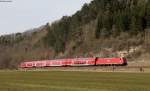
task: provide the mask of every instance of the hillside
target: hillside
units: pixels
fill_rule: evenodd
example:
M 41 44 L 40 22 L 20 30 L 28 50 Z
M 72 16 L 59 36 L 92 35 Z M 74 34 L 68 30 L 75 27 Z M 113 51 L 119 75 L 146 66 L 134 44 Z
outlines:
M 116 57 L 118 52 L 127 51 L 128 53 L 128 59 L 132 61 L 143 60 L 148 60 L 150 57 L 150 46 L 149 48 L 150 40 L 150 0 L 94 0 L 89 4 L 84 4 L 81 10 L 77 11 L 74 15 L 70 16 L 63 16 L 61 20 L 56 21 L 51 24 L 48 23 L 41 27 L 31 32 L 25 33 L 17 33 L 13 35 L 1 36 L 0 39 L 0 68 L 16 68 L 18 63 L 25 60 L 30 60 L 47 59 L 51 58 L 70 57 L 82 56 L 89 57 L 87 56 L 110 57 Z

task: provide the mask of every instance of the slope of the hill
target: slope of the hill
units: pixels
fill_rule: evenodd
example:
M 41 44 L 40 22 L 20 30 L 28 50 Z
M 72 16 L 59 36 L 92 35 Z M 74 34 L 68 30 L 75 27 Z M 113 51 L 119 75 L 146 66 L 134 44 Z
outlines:
M 44 46 L 43 47 L 42 43 L 40 43 L 42 38 L 47 34 L 47 32 L 44 27 L 42 27 L 29 31 L 22 33 L 18 33 L 9 35 L 1 36 L 0 39 L 0 68 L 16 68 L 18 64 L 22 61 L 28 60 L 43 59 L 44 56 L 47 51 Z
M 75 56 L 80 55 L 84 56 L 93 55 L 99 54 L 99 56 L 109 56 L 117 52 L 118 51 L 125 50 L 129 51 L 134 48 L 138 48 L 142 50 L 138 50 L 135 55 L 139 56 L 143 53 L 147 53 L 149 48 L 145 48 L 145 44 L 149 44 L 149 40 L 148 40 L 150 35 L 148 34 L 150 25 L 150 1 L 148 0 L 93 0 L 89 5 L 87 4 L 84 5 L 81 10 L 76 13 L 72 16 L 64 16 L 60 21 L 54 22 L 51 26 L 47 26 L 48 33 L 44 40 L 45 40 L 45 44 L 49 46 L 49 47 L 54 50 L 56 55 L 71 56 Z
M 116 57 L 118 53 L 123 51 L 127 51 L 128 57 L 129 59 L 134 60 L 144 58 L 148 59 L 150 54 L 150 47 L 149 49 L 150 39 L 150 0 L 94 0 L 89 4 L 84 4 L 81 10 L 76 12 L 73 16 L 63 16 L 61 20 L 56 21 L 51 24 L 47 24 L 31 32 L 23 33 L 24 34 L 18 33 L 13 35 L 3 36 L 0 37 L 0 68 L 14 68 L 20 62 L 26 60 L 31 60 L 46 59 L 60 57 L 88 56 L 111 57 Z

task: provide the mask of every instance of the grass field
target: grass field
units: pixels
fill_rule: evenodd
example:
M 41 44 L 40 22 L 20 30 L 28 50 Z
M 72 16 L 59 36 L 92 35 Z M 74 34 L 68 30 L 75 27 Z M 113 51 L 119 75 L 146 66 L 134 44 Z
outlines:
M 150 74 L 148 73 L 111 73 L 85 72 L 59 72 L 54 71 L 44 72 L 6 72 L 2 71 L 4 72 L 0 72 L 0 91 L 150 91 Z

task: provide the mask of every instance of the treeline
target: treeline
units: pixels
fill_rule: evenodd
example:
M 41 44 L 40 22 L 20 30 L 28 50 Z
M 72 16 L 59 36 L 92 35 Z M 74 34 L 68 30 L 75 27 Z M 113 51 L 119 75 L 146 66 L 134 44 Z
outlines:
M 37 32 L 41 31 L 44 27 L 45 26 L 42 26 L 38 28 L 31 29 L 22 33 L 19 32 L 17 33 L 5 35 L 1 35 L 0 38 L 0 45 L 6 46 L 10 46 L 10 47 L 17 44 L 21 43 L 23 41 L 27 40 L 31 40 L 31 37 L 37 34 Z
M 15 33 L 17 34 L 8 35 L 0 36 L 0 45 L 8 46 L 12 46 L 14 44 L 18 43 L 24 39 L 25 37 L 20 33 Z

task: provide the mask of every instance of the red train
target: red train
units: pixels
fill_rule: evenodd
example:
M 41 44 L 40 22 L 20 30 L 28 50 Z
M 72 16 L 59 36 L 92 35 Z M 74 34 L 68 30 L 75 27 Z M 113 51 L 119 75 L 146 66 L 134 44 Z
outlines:
M 127 65 L 127 62 L 125 58 L 74 58 L 72 59 L 62 59 L 46 60 L 35 61 L 27 62 L 23 62 L 18 66 L 21 68 L 32 68 L 47 67 L 64 67 L 71 66 L 69 67 L 78 66 L 109 66 L 113 65 L 118 66 L 123 66 Z

